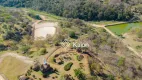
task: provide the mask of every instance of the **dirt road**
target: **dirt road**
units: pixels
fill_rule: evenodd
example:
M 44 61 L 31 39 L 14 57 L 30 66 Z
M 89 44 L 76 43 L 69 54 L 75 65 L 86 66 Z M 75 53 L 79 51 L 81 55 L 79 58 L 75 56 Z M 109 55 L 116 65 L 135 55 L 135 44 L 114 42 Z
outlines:
M 14 57 L 19 60 L 23 61 L 24 63 L 31 64 L 32 65 L 34 61 L 33 62 L 30 58 L 23 56 L 19 55 L 15 53 L 6 53 L 1 56 L 0 57 L 0 64 L 2 62 L 5 57 L 9 56 Z
M 115 34 L 107 28 L 106 27 L 105 25 L 100 25 L 92 24 L 92 26 L 97 27 L 103 28 L 110 34 L 115 38 L 116 38 L 122 41 L 125 46 L 126 45 L 126 47 L 136 55 L 142 59 L 142 54 L 137 52 L 137 51 L 130 46 L 126 44 L 125 44 L 125 42 Z

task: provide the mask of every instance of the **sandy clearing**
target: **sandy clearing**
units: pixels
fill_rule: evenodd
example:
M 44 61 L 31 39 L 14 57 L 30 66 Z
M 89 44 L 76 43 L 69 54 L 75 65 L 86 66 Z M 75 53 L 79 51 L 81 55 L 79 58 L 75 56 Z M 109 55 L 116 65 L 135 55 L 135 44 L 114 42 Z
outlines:
M 1 75 L 0 76 L 0 80 L 5 80 Z
M 53 36 L 56 32 L 56 26 L 59 24 L 56 22 L 46 22 L 44 23 L 40 23 L 35 25 L 34 38 L 37 39 L 42 37 L 44 40 L 48 34 L 49 35 Z

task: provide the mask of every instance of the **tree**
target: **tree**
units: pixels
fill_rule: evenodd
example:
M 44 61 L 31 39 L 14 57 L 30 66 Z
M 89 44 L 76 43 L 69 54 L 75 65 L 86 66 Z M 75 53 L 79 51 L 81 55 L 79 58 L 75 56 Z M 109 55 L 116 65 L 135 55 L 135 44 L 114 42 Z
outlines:
M 67 0 L 34 0 L 16 0 L 18 1 L 12 0 L 14 1 L 8 0 L 4 0 L 0 2 L 0 4 L 4 6 L 17 7 L 25 7 L 32 8 L 32 9 L 44 11 L 55 14 L 56 15 L 65 17 L 70 18 L 77 18 L 89 21 L 92 20 L 125 20 L 132 19 L 134 15 L 131 9 L 129 9 L 129 6 L 132 6 L 132 4 L 129 4 L 130 2 L 134 4 L 138 4 L 139 1 L 134 1 L 122 0 L 121 2 L 117 0 L 112 0 L 107 2 L 109 3 L 105 3 L 105 6 L 103 0 L 101 3 L 100 0 Z M 39 16 L 34 14 L 35 15 L 31 14 L 29 15 L 37 19 L 42 19 Z M 120 7 L 122 8 L 119 8 Z

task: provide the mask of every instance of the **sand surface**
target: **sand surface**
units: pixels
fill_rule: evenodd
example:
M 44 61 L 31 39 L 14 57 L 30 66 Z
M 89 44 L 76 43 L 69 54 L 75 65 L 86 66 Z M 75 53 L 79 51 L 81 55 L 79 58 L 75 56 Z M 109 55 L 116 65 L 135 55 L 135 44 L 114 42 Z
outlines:
M 0 80 L 5 80 L 1 75 L 0 76 Z
M 39 38 L 45 38 L 48 36 L 46 35 L 51 35 L 52 36 L 56 33 L 56 29 L 57 23 L 53 22 L 47 22 L 43 23 L 40 23 L 36 25 L 35 26 L 34 38 L 36 39 Z

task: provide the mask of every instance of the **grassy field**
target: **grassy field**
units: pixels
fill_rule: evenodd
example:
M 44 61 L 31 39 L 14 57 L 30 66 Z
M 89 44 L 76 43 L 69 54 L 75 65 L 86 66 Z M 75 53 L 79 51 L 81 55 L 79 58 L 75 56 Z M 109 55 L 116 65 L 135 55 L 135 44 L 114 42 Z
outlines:
M 107 28 L 111 30 L 113 32 L 118 35 L 121 35 L 125 33 L 131 29 L 133 28 L 137 28 L 141 26 L 142 26 L 142 22 L 138 22 L 136 23 L 128 23 L 116 25 L 111 26 L 107 26 Z
M 118 21 L 94 21 L 92 22 L 91 23 L 99 25 L 108 25 L 118 23 L 122 23 Z
M 18 80 L 17 77 L 18 76 L 23 74 L 26 73 L 27 70 L 29 69 L 30 65 L 24 63 L 19 60 L 14 58 L 15 57 L 9 57 L 11 56 L 4 58 L 4 59 L 0 65 L 0 72 L 4 74 L 9 80 Z
M 30 9 L 26 9 L 24 8 L 22 9 L 31 13 L 43 15 L 48 19 L 46 20 L 51 20 L 55 21 L 60 20 L 65 18 L 58 16 L 56 16 L 56 15 L 45 12 L 41 11 L 43 12 L 39 11 L 37 11 Z

